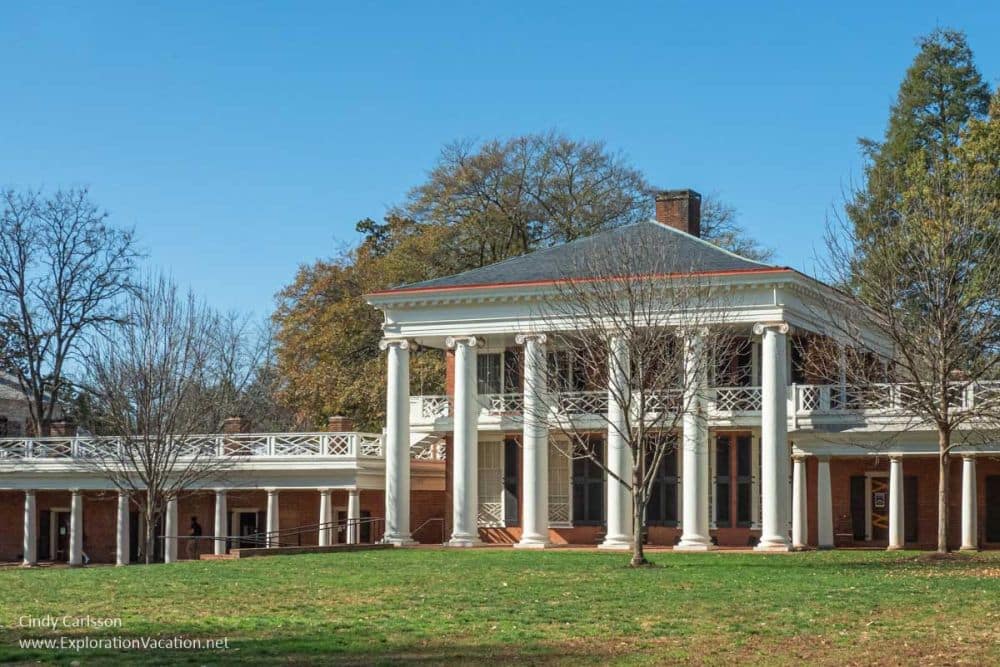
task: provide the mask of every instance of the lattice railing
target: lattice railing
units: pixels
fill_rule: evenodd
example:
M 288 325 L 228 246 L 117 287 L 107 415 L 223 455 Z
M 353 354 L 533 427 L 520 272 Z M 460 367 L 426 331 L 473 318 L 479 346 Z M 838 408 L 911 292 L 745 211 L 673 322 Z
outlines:
M 198 456 L 249 458 L 266 457 L 318 457 L 377 458 L 383 455 L 382 435 L 354 432 L 318 432 L 314 433 L 230 434 L 193 435 L 175 439 L 171 445 L 180 448 L 180 456 L 191 458 Z M 121 437 L 77 437 L 0 439 L 0 459 L 99 459 L 116 457 L 116 449 L 124 446 Z
M 569 416 L 604 414 L 608 409 L 608 393 L 600 391 L 581 391 L 577 392 L 561 392 L 558 396 L 558 408 L 561 413 Z
M 718 387 L 714 389 L 714 410 L 720 412 L 756 412 L 762 410 L 762 393 L 760 387 L 752 386 L 740 387 Z
M 430 441 L 421 442 L 411 446 L 411 459 L 421 461 L 444 461 L 446 458 L 446 444 L 444 438 L 438 438 Z
M 452 400 L 450 396 L 442 395 L 422 395 L 411 397 L 411 416 L 418 416 L 423 419 L 430 419 L 445 418 L 451 416 L 452 412 Z
M 492 416 L 515 415 L 519 415 L 523 413 L 524 405 L 523 393 L 508 393 L 506 394 L 484 394 L 479 397 L 480 403 L 487 414 Z

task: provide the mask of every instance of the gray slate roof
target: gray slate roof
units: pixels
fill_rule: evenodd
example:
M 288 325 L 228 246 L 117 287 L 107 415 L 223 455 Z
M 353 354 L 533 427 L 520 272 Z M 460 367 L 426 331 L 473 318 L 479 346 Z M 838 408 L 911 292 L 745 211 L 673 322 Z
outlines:
M 596 277 L 613 272 L 617 275 L 678 274 L 775 269 L 781 268 L 744 258 L 691 235 L 653 221 L 644 221 L 602 232 L 567 243 L 542 249 L 493 264 L 449 276 L 408 284 L 386 291 L 461 287 Z

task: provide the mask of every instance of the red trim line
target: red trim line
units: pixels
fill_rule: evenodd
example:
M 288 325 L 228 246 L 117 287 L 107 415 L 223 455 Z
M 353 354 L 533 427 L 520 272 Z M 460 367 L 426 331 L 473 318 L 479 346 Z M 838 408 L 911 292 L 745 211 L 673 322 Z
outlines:
M 553 285 L 566 282 L 589 282 L 599 280 L 599 278 L 580 278 L 565 280 L 546 280 L 524 281 L 497 283 L 484 283 L 454 286 L 400 288 L 368 293 L 365 297 L 373 297 L 397 294 L 404 294 L 430 292 L 449 292 L 504 287 L 543 285 Z M 799 273 L 793 269 L 787 267 L 767 268 L 754 268 L 692 273 L 652 274 L 648 277 L 659 278 L 670 278 L 690 276 L 718 276 L 775 273 Z

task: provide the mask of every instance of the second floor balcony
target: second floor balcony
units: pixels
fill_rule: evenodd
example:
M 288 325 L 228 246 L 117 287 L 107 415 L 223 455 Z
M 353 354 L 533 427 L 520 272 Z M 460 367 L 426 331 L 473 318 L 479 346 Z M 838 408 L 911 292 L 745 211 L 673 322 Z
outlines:
M 790 430 L 828 427 L 861 427 L 890 425 L 894 423 L 911 423 L 918 412 L 914 406 L 917 400 L 914 386 L 902 383 L 887 383 L 855 387 L 831 384 L 793 384 L 787 386 L 786 409 Z M 705 398 L 707 416 L 711 426 L 755 426 L 760 424 L 763 396 L 761 386 L 730 386 L 708 388 Z M 599 427 L 603 422 L 600 416 L 608 411 L 608 391 L 562 391 L 554 394 L 550 402 L 551 410 L 572 420 L 579 425 Z M 479 394 L 479 424 L 482 429 L 517 429 L 522 420 L 524 399 L 523 393 Z M 450 431 L 453 412 L 453 399 L 445 395 L 411 396 L 410 424 L 418 429 Z M 949 406 L 955 411 L 971 410 L 985 403 L 1000 402 L 1000 381 L 956 386 Z M 676 391 L 651 395 L 647 400 L 647 413 L 658 413 L 664 410 L 678 410 L 684 404 Z

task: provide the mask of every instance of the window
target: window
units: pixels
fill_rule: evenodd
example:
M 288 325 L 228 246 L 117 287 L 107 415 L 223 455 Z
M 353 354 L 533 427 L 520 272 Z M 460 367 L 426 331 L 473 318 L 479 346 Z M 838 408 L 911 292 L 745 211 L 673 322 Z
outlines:
M 551 524 L 569 524 L 571 520 L 570 506 L 571 494 L 571 478 L 570 473 L 571 463 L 568 452 L 569 444 L 564 441 L 551 440 L 549 445 L 548 460 L 549 506 L 549 520 Z
M 605 501 L 603 468 L 588 457 L 581 457 L 573 460 L 573 524 L 578 525 L 601 525 L 604 521 L 604 505 Z M 595 439 L 590 443 L 594 456 L 603 462 L 604 448 L 603 440 Z
M 677 526 L 677 496 L 678 476 L 677 478 L 679 452 L 676 448 L 672 448 L 663 454 L 659 467 L 654 477 L 646 513 L 647 525 Z
M 479 394 L 499 394 L 503 392 L 501 377 L 502 357 L 501 353 L 479 353 L 477 360 L 477 389 Z
M 752 488 L 752 438 L 750 434 L 719 434 L 716 439 L 715 462 L 715 488 L 716 526 L 721 527 L 747 527 L 751 526 Z
M 504 391 L 507 393 L 518 393 L 523 391 L 522 365 L 521 360 L 522 354 L 520 348 L 510 348 L 505 351 L 503 356 L 504 378 Z
M 479 441 L 478 446 L 478 524 L 485 526 L 500 526 L 504 525 L 503 476 L 503 443 L 498 441 Z
M 521 448 L 516 440 L 508 439 L 504 443 L 503 488 L 505 526 L 519 525 L 518 483 Z
M 720 354 L 720 358 L 717 360 L 713 384 L 717 386 L 749 386 L 753 384 L 752 378 L 753 358 L 753 345 L 750 338 L 738 338 Z
M 547 356 L 548 376 L 548 386 L 550 390 L 557 391 L 568 391 L 572 389 L 572 371 L 570 353 L 565 350 L 549 352 Z

